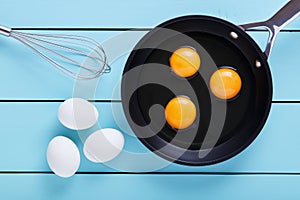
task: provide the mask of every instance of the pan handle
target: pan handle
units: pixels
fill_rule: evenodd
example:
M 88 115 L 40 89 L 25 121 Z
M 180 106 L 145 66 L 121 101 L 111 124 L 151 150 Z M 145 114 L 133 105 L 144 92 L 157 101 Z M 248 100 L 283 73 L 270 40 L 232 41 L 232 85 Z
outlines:
M 269 58 L 269 57 L 277 35 L 283 27 L 284 27 L 297 17 L 300 15 L 300 0 L 290 0 L 287 4 L 280 9 L 276 14 L 269 19 L 265 21 L 259 22 L 240 25 L 240 27 L 244 30 L 260 27 L 266 28 L 269 32 L 269 36 L 266 48 L 264 53 L 266 54 L 267 58 Z

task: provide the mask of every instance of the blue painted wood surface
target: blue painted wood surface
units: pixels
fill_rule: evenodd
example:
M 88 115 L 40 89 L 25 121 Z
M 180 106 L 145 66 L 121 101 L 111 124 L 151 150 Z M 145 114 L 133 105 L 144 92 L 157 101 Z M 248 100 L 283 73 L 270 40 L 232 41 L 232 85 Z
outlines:
M 0 158 L 5 162 L 0 162 L 0 171 L 25 171 L 38 172 L 49 171 L 45 156 L 48 143 L 54 136 L 61 135 L 69 137 L 78 145 L 82 157 L 79 171 L 84 172 L 103 172 L 120 171 L 111 168 L 103 164 L 95 164 L 87 160 L 82 153 L 82 140 L 91 133 L 98 127 L 93 128 L 84 133 L 79 134 L 75 131 L 68 130 L 61 125 L 56 116 L 59 103 L 0 103 L 0 107 L 2 118 L 1 125 Z M 255 141 L 244 151 L 230 160 L 214 165 L 202 167 L 189 167 L 176 164 L 169 164 L 165 167 L 157 171 L 176 172 L 239 172 L 264 173 L 268 172 L 285 173 L 300 173 L 300 159 L 297 158 L 300 151 L 299 140 L 300 127 L 298 125 L 298 113 L 300 113 L 300 104 L 273 104 L 270 116 L 263 130 Z M 128 126 L 124 116 L 121 111 L 121 103 L 96 103 L 98 109 L 100 114 L 99 127 L 105 128 L 110 127 L 122 130 L 125 136 L 125 151 L 133 153 L 150 153 L 133 135 Z M 125 168 L 126 161 L 120 165 L 129 171 L 134 171 L 136 165 L 140 165 L 136 156 L 136 160 L 130 160 L 131 167 Z M 120 158 L 126 156 L 121 154 Z M 121 166 L 115 165 L 109 164 L 113 166 Z
M 245 1 L 230 0 L 224 1 L 220 0 L 206 1 L 189 0 L 185 1 L 179 1 L 161 0 L 155 3 L 151 0 L 134 0 L 120 1 L 116 0 L 106 1 L 91 0 L 75 2 L 71 0 L 66 0 L 62 1 L 58 0 L 47 1 L 31 0 L 24 1 L 12 0 L 2 0 L 1 3 L 2 12 L 0 14 L 1 24 L 14 27 L 102 27 L 119 27 L 132 28 L 152 27 L 162 22 L 174 17 L 191 14 L 199 14 L 216 16 L 238 24 L 243 23 L 265 20 L 272 15 L 288 1 L 280 0 L 273 1 L 269 0 L 263 1 L 259 0 Z M 286 28 L 298 29 L 300 20 L 298 19 Z
M 62 100 L 74 96 L 74 87 L 79 86 L 74 81 L 62 75 L 28 49 L 8 38 L 0 37 L 0 59 L 1 63 L 0 96 L 0 122 L 1 126 L 0 137 L 0 199 L 101 199 L 133 199 L 137 198 L 150 199 L 158 198 L 157 193 L 172 199 L 194 198 L 213 199 L 298 199 L 300 178 L 299 174 L 255 175 L 255 173 L 300 173 L 299 119 L 300 103 L 273 103 L 269 118 L 263 130 L 256 140 L 244 151 L 237 156 L 225 162 L 215 165 L 203 167 L 189 167 L 171 164 L 157 171 L 162 172 L 209 172 L 252 173 L 248 175 L 140 175 L 107 175 L 85 174 L 89 172 L 111 172 L 116 171 L 105 165 L 91 163 L 82 155 L 82 144 L 78 134 L 65 128 L 58 122 L 56 114 L 59 103 L 49 100 Z M 61 28 L 54 33 L 65 33 L 64 28 L 150 28 L 174 17 L 191 14 L 211 15 L 225 19 L 237 24 L 263 20 L 269 17 L 288 1 L 284 0 L 272 1 L 249 0 L 245 1 L 231 0 L 226 1 L 216 0 L 203 2 L 194 0 L 182 1 L 163 0 L 155 2 L 148 0 L 107 1 L 89 0 L 78 2 L 67 0 L 40 1 L 34 0 L 21 1 L 13 0 L 1 0 L 0 24 L 18 28 Z M 300 101 L 299 70 L 300 19 L 296 19 L 280 33 L 276 42 L 269 62 L 273 78 L 274 90 L 273 101 Z M 95 94 L 76 94 L 80 96 L 85 95 L 91 99 L 109 100 L 120 99 L 119 90 L 115 88 L 119 80 L 129 52 L 146 31 L 118 31 L 106 30 L 90 31 L 68 31 L 68 33 L 90 36 L 103 43 L 112 65 L 112 72 L 100 78 Z M 62 179 L 50 174 L 43 173 L 50 171 L 45 158 L 46 149 L 49 141 L 56 135 L 64 135 L 70 137 L 79 147 L 82 157 L 79 171 L 84 174 L 78 174 L 69 179 Z M 129 129 L 123 115 L 120 103 L 113 103 L 116 113 L 117 119 L 113 119 L 111 103 L 96 103 L 100 113 L 99 124 L 104 127 L 122 128 Z M 126 143 L 125 150 L 132 152 L 150 153 L 128 130 L 129 136 L 124 130 Z M 267 32 L 253 31 L 248 32 L 263 49 L 267 39 Z M 132 39 L 130 43 L 123 39 L 125 34 Z M 29 102 L 11 102 L 7 100 L 28 100 Z M 30 102 L 33 100 L 45 100 L 50 102 Z M 86 82 L 86 87 L 95 84 Z M 115 57 L 118 52 L 125 53 Z M 114 96 L 111 91 L 117 91 Z M 25 174 L 31 171 L 35 174 Z M 5 173 L 14 171 L 19 173 Z
M 78 85 L 88 85 L 97 86 L 94 99 L 120 99 L 119 90 L 115 90 L 120 80 L 128 55 L 138 41 L 146 32 L 142 31 L 118 32 L 120 31 L 92 31 L 88 32 L 84 32 L 72 32 L 72 34 L 80 34 L 92 37 L 103 43 L 109 58 L 112 69 L 111 74 L 106 74 L 99 79 L 99 84 L 94 84 L 88 81 L 84 84 L 74 82 L 74 80 L 64 76 L 50 64 L 35 54 L 28 48 L 10 38 L 0 37 L 1 48 L 0 49 L 0 59 L 2 62 L 2 72 L 3 76 L 0 80 L 0 85 L 6 85 L 10 87 L 0 87 L 1 99 L 64 99 L 72 97 L 74 87 Z M 278 37 L 269 62 L 273 78 L 274 89 L 273 100 L 300 100 L 300 92 L 298 92 L 300 83 L 300 79 L 294 76 L 299 73 L 299 66 L 300 60 L 298 48 L 300 44 L 300 34 L 297 32 L 281 32 Z M 259 45 L 264 49 L 267 39 L 267 32 L 249 32 Z M 71 33 L 58 31 L 57 33 Z M 17 54 L 18 59 L 15 58 Z
M 299 188 L 300 176 L 288 176 L 284 175 L 280 176 L 260 175 L 233 176 L 221 175 L 196 175 L 192 176 L 186 175 L 93 175 L 77 175 L 69 179 L 62 179 L 53 175 L 39 175 L 35 174 L 17 175 L 7 175 L 0 175 L 0 182 L 3 183 L 1 190 L 1 195 L 7 197 L 6 200 L 24 199 L 41 199 L 45 200 L 62 199 L 87 199 L 91 200 L 108 199 L 142 199 L 146 200 L 161 199 L 203 199 L 207 200 L 222 199 L 241 199 L 245 200 L 262 199 L 282 200 L 283 199 L 298 199 L 300 192 Z

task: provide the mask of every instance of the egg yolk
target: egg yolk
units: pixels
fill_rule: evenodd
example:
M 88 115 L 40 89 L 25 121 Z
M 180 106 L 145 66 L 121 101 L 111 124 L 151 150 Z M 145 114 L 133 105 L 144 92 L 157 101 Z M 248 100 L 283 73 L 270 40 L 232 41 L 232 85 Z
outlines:
M 200 57 L 198 53 L 192 48 L 188 47 L 178 48 L 175 52 L 174 51 L 170 58 L 170 65 L 173 71 L 179 76 L 184 77 L 188 77 L 193 75 L 197 72 L 200 67 Z
M 172 99 L 167 105 L 165 111 L 165 117 L 168 124 L 174 128 L 179 129 L 183 129 L 189 127 L 194 121 L 196 117 L 196 108 L 193 102 L 188 98 L 181 96 L 183 97 L 177 97 Z
M 230 99 L 234 97 L 240 92 L 242 84 L 241 78 L 235 70 L 227 68 L 222 68 L 213 73 L 211 77 L 210 82 L 210 87 L 213 94 L 217 97 L 225 100 Z

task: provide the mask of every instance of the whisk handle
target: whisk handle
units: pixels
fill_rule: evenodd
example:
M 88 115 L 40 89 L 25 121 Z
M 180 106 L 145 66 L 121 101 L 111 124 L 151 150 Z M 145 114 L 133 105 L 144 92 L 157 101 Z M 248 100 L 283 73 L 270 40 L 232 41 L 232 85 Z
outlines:
M 8 37 L 12 34 L 11 33 L 12 29 L 8 27 L 2 26 L 0 24 L 0 34 Z

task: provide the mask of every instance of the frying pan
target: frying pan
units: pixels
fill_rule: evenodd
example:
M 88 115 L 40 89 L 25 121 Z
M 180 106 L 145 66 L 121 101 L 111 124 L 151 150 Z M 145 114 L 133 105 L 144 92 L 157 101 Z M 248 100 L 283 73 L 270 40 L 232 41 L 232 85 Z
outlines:
M 266 121 L 270 110 L 272 98 L 272 80 L 269 66 L 267 61 L 270 55 L 276 36 L 282 28 L 294 19 L 300 14 L 300 0 L 291 0 L 272 17 L 266 21 L 237 26 L 224 20 L 214 17 L 197 15 L 174 18 L 159 25 L 146 34 L 137 44 L 127 60 L 123 73 L 121 91 L 123 108 L 128 122 L 135 134 L 144 145 L 158 155 L 170 161 L 185 165 L 208 165 L 224 161 L 236 155 L 250 145 L 260 132 Z M 179 95 L 188 96 L 195 103 L 197 115 L 196 119 L 191 127 L 181 130 L 177 130 L 169 126 L 163 118 L 164 108 L 170 100 Z M 211 93 L 208 82 L 215 69 L 225 66 L 234 68 L 239 74 L 242 80 L 242 87 L 238 96 L 229 100 L 219 100 Z M 201 67 L 194 76 L 186 78 L 176 77 L 169 66 L 169 58 L 175 50 L 183 46 L 191 46 L 201 55 Z M 256 27 L 264 27 L 270 32 L 265 52 L 261 50 L 255 42 L 245 31 Z

